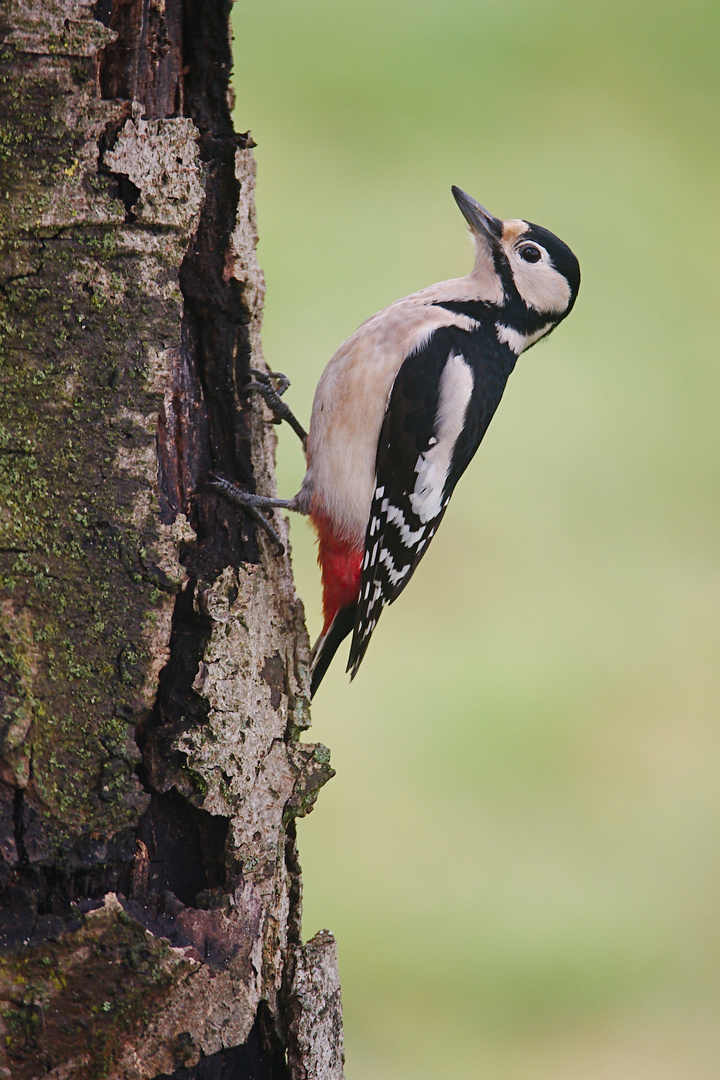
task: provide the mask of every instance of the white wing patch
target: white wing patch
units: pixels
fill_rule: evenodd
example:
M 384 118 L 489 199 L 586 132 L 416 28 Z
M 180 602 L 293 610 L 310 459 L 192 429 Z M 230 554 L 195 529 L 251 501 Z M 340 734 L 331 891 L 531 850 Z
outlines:
M 450 467 L 454 446 L 463 429 L 465 418 L 474 387 L 474 377 L 471 367 L 460 354 L 451 354 L 443 370 L 440 380 L 439 402 L 435 422 L 434 444 L 419 456 L 416 465 L 416 480 L 414 489 L 409 498 L 412 510 L 423 524 L 436 517 L 443 508 L 443 492 Z

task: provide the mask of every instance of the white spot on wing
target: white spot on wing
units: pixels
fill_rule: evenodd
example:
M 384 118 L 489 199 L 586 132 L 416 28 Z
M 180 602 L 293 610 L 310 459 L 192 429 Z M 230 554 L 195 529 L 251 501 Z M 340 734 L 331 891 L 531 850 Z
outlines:
M 394 506 L 389 506 L 387 513 L 387 521 L 396 524 L 402 541 L 405 546 L 409 548 L 414 547 L 424 534 L 425 530 L 425 525 L 421 526 L 418 530 L 412 531 L 406 522 L 402 510 Z
M 410 568 L 410 563 L 400 569 L 396 570 L 390 553 L 387 549 L 383 549 L 380 555 L 380 562 L 384 563 L 389 581 L 394 586 L 406 576 Z M 381 588 L 378 584 L 377 591 L 378 596 Z

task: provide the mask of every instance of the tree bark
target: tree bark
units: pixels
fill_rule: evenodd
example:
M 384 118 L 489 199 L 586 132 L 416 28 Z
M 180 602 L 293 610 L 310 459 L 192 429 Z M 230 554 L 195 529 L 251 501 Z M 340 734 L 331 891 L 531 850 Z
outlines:
M 274 436 L 261 407 L 242 394 L 249 367 L 263 367 L 259 337 L 264 285 L 255 257 L 253 142 L 232 130 L 227 0 L 0 0 L 0 934 L 0 1078 L 90 1078 L 341 1078 L 342 1032 L 335 943 L 327 931 L 301 945 L 301 884 L 293 820 L 311 809 L 320 786 L 332 775 L 326 748 L 299 741 L 309 724 L 308 640 L 289 564 L 238 510 L 202 487 L 212 469 L 253 490 L 274 491 Z

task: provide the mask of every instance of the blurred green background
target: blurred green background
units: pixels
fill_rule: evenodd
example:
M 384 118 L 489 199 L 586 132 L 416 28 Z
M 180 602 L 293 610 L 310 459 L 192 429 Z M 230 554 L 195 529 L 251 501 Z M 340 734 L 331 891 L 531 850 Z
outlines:
M 319 0 L 239 0 L 234 10 L 238 131 L 251 128 L 257 144 L 260 259 L 268 284 L 264 340 L 267 361 L 292 379 L 289 401 L 307 422 L 316 379 L 335 349 L 363 319 L 399 296 L 471 269 L 472 245 L 449 189 L 456 182 L 501 217 L 524 217 L 556 231 L 579 255 L 584 281 L 574 313 L 552 337 L 522 357 L 496 417 L 409 589 L 381 620 L 358 678 L 348 686 L 344 650 L 317 695 L 310 736 L 329 744 L 337 774 L 300 830 L 307 937 L 325 925 L 339 938 L 349 1080 L 496 1080 L 716 1080 L 720 1075 L 720 512 L 720 350 L 720 11 L 716 1 L 571 3 L 565 0 L 368 1 L 355 5 Z M 319 629 L 319 588 L 311 530 L 298 518 L 291 525 L 295 567 L 313 638 Z M 280 437 L 278 489 L 294 494 L 304 473 L 299 445 L 288 428 Z

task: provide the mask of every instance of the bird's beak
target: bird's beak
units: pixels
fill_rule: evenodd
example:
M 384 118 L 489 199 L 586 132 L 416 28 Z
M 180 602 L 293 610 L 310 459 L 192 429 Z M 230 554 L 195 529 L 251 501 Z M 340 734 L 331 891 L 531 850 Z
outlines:
M 492 215 L 481 205 L 464 191 L 453 185 L 451 190 L 458 205 L 473 233 L 477 235 L 486 237 L 493 247 L 501 240 L 503 231 L 503 222 Z

